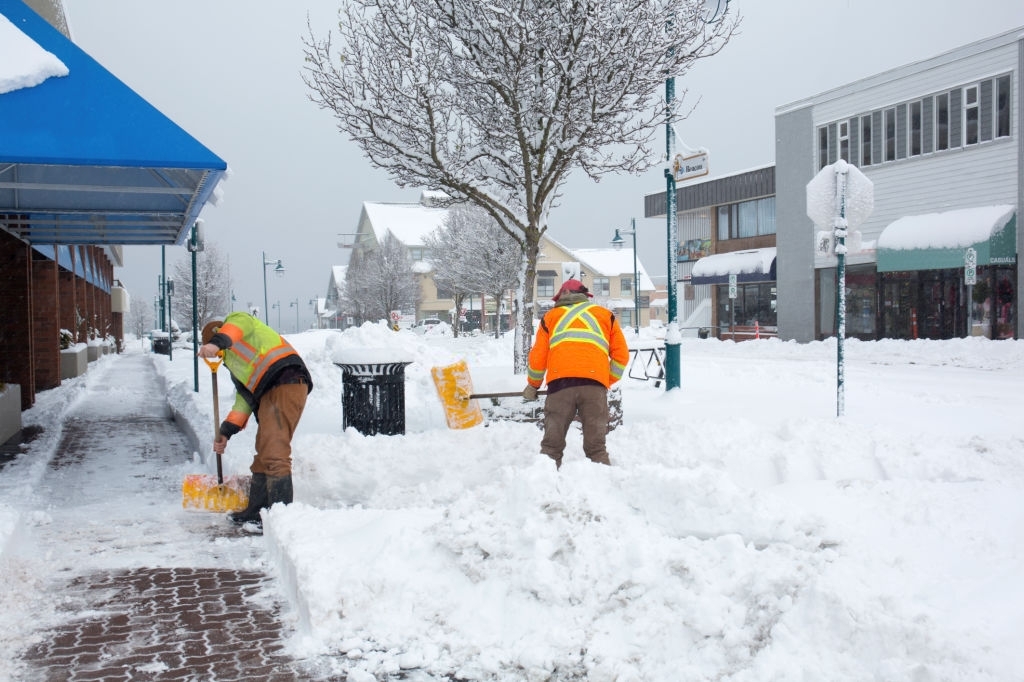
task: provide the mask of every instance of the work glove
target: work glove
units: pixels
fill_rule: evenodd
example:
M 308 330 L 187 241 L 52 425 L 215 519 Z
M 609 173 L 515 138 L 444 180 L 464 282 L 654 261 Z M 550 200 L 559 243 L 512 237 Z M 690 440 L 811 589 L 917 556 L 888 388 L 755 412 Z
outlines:
M 538 398 L 538 389 L 531 385 L 527 385 L 523 392 L 522 396 L 525 401 L 536 401 Z

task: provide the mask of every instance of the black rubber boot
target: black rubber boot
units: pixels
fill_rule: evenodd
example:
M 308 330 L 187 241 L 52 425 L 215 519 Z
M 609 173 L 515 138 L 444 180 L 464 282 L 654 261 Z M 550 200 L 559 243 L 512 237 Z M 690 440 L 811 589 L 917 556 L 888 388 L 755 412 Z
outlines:
M 234 523 L 240 525 L 250 522 L 261 523 L 260 510 L 269 507 L 268 498 L 268 479 L 265 473 L 252 474 L 250 485 L 248 501 L 248 506 L 243 510 L 229 513 L 229 519 Z
M 268 500 L 267 505 L 269 507 L 276 503 L 290 504 L 293 500 L 293 487 L 291 474 L 281 477 L 267 477 Z

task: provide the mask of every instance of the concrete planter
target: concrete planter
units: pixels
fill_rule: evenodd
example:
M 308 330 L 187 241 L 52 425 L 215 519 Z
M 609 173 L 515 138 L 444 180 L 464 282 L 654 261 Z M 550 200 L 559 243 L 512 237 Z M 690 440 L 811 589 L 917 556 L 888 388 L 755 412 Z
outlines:
M 70 379 L 84 374 L 87 370 L 88 361 L 87 346 L 83 345 L 78 345 L 72 348 L 64 349 L 60 351 L 61 361 L 61 379 Z
M 5 442 L 22 428 L 21 413 L 21 394 L 20 385 L 7 383 L 0 391 L 0 443 Z

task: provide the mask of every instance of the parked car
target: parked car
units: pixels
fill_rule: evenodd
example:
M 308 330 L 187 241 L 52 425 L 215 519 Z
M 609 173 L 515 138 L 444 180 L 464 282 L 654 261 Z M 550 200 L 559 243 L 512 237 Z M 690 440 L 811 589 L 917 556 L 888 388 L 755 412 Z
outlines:
M 412 327 L 413 331 L 419 334 L 425 334 L 442 322 L 437 318 L 425 318 L 416 322 L 414 326 Z

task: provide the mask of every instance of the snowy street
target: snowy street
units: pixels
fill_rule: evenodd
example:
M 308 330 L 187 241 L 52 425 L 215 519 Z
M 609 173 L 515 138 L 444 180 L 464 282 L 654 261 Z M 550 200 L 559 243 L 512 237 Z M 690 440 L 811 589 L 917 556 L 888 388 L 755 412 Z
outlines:
M 497 422 L 464 430 L 448 429 L 429 369 L 466 358 L 478 391 L 521 389 L 524 379 L 511 374 L 511 340 L 391 331 L 381 324 L 344 331 L 311 331 L 288 336 L 310 366 L 315 385 L 295 439 L 295 504 L 270 510 L 264 537 L 241 536 L 219 515 L 180 510 L 180 481 L 183 474 L 213 471 L 208 446 L 212 417 L 209 371 L 200 365 L 199 392 L 194 392 L 192 357 L 176 347 L 173 363 L 133 341 L 124 355 L 102 357 L 85 376 L 42 394 L 24 421 L 44 428 L 22 457 L 4 467 L 0 487 L 0 558 L 7 581 L 1 598 L 0 644 L 30 661 L 50 633 L 118 605 L 84 607 L 82 592 L 67 588 L 76 576 L 152 569 L 239 571 L 249 581 L 244 603 L 281 629 L 267 649 L 272 660 L 325 679 L 494 680 L 672 681 L 677 680 L 1001 681 L 1024 678 L 1019 636 L 1024 629 L 1024 437 L 1019 426 L 1024 400 L 1024 342 L 986 340 L 846 342 L 845 416 L 836 418 L 836 344 L 683 340 L 681 390 L 668 393 L 649 382 L 627 379 L 622 386 L 624 423 L 609 435 L 610 469 L 586 462 L 573 431 L 561 472 L 538 453 L 540 431 L 530 423 Z M 354 349 L 375 349 L 412 359 L 405 372 L 406 434 L 370 437 L 341 427 L 341 373 L 334 358 Z M 179 659 L 150 654 L 150 659 L 117 658 L 138 679 L 172 679 Z M 232 439 L 225 456 L 225 474 L 246 473 L 255 431 L 251 427 Z M 69 434 L 84 423 L 95 446 L 81 459 L 70 459 Z M 234 395 L 224 374 L 218 383 L 223 415 Z M 163 406 L 171 406 L 188 435 L 174 434 Z

